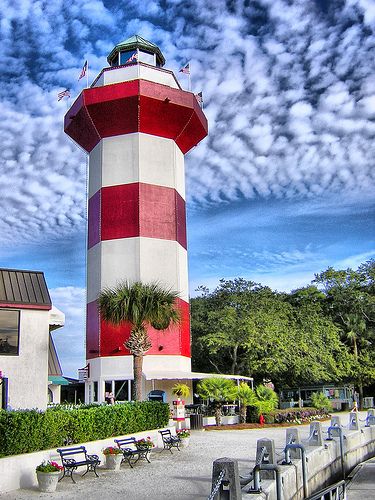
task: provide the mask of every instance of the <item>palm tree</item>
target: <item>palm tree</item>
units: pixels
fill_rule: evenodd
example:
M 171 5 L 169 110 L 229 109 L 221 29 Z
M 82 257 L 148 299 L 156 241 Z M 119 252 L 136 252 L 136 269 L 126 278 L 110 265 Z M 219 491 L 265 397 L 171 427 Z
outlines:
M 255 390 L 257 401 L 256 405 L 258 408 L 259 414 L 267 413 L 273 411 L 278 405 L 278 397 L 275 391 L 271 388 L 263 385 L 258 385 Z
M 180 315 L 175 303 L 178 296 L 177 292 L 165 288 L 158 283 L 150 283 L 146 284 L 139 282 L 130 283 L 125 281 L 112 288 L 105 288 L 99 295 L 98 302 L 100 313 L 104 320 L 118 326 L 129 322 L 132 326 L 129 338 L 124 342 L 124 346 L 128 349 L 133 356 L 134 370 L 133 400 L 142 400 L 142 377 L 143 357 L 152 345 L 148 332 L 149 325 L 158 330 L 166 330 L 171 323 L 178 323 Z
M 197 391 L 200 397 L 214 401 L 215 405 L 215 416 L 216 426 L 221 425 L 222 407 L 225 402 L 235 400 L 237 396 L 237 387 L 233 381 L 234 380 L 216 377 L 205 379 L 200 381 L 197 386 Z
M 237 398 L 240 403 L 240 423 L 246 423 L 247 409 L 248 406 L 257 406 L 258 401 L 254 391 L 250 388 L 248 384 L 244 382 L 241 382 L 237 389 Z

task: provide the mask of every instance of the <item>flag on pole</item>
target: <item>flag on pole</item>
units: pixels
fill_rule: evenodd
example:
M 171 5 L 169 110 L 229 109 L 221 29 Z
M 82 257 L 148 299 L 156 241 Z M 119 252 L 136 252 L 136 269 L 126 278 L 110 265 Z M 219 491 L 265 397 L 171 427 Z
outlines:
M 131 62 L 139 60 L 138 59 L 138 53 L 136 52 L 134 53 L 133 53 L 131 57 L 124 63 L 126 64 L 131 63 Z
M 195 96 L 200 106 L 202 106 L 203 102 L 203 99 L 202 92 L 197 93 L 199 94 L 195 94 Z
M 81 72 L 79 76 L 78 81 L 84 77 L 86 75 L 88 67 L 88 61 L 86 60 L 82 68 Z
M 188 63 L 180 69 L 179 72 L 181 72 L 185 74 L 190 75 L 190 63 Z
M 63 91 L 59 92 L 57 98 L 58 96 L 58 101 L 62 100 L 65 96 L 66 97 L 70 98 L 71 97 L 70 90 L 71 89 L 66 89 Z

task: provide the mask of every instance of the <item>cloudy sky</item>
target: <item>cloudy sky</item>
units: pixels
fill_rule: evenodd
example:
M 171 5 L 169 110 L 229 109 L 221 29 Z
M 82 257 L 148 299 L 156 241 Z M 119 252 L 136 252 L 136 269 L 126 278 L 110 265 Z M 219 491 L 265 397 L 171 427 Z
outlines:
M 203 91 L 205 113 L 209 121 L 209 137 L 186 156 L 189 253 L 191 294 L 200 283 L 213 288 L 220 277 L 242 276 L 271 286 L 278 290 L 289 290 L 309 283 L 314 274 L 330 266 L 351 268 L 375 256 L 375 204 L 373 196 L 375 177 L 375 2 L 371 0 L 154 0 L 140 1 L 80 0 L 3 0 L 1 12 L 0 105 L 0 267 L 44 270 L 55 305 L 66 313 L 66 327 L 54 333 L 64 373 L 73 376 L 84 363 L 85 245 L 86 218 L 86 157 L 63 133 L 63 116 L 73 100 L 57 102 L 57 93 L 68 87 L 76 97 L 85 83 L 76 81 L 86 57 L 89 61 L 91 81 L 106 64 L 106 57 L 115 44 L 136 33 L 159 45 L 167 60 L 166 67 L 176 72 L 190 60 L 193 91 Z M 180 84 L 187 86 L 186 77 L 180 73 Z

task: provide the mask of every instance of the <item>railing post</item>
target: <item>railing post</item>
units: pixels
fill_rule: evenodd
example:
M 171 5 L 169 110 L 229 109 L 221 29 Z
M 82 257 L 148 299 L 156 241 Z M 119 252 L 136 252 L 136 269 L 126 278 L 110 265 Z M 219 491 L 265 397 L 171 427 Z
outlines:
M 266 452 L 262 461 L 263 464 L 269 464 L 276 465 L 275 450 L 275 443 L 273 439 L 262 438 L 257 441 L 257 458 L 262 448 L 266 448 Z M 275 476 L 274 471 L 267 471 L 261 470 L 261 479 L 274 479 Z
M 240 482 L 238 467 L 238 460 L 225 457 L 217 459 L 213 463 L 211 496 L 210 494 L 209 500 L 241 500 L 242 496 Z M 220 475 L 224 472 L 223 478 L 220 481 Z
M 350 412 L 349 415 L 349 421 L 348 426 L 349 430 L 359 430 L 359 424 L 358 413 L 356 412 Z
M 294 443 L 295 444 L 300 444 L 300 440 L 299 429 L 297 428 L 289 428 L 287 429 L 286 430 L 286 445 Z M 298 448 L 294 448 L 289 450 L 290 458 L 293 459 L 300 459 L 301 457 L 301 450 Z
M 308 443 L 309 446 L 323 446 L 323 438 L 321 422 L 311 422 L 310 425 L 310 437 Z

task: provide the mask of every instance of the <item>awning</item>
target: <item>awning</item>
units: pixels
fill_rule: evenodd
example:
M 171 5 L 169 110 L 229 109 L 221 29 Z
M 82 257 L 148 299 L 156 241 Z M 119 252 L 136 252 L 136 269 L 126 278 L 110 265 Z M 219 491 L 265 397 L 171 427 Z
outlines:
M 162 371 L 147 371 L 143 373 L 147 381 L 148 380 L 190 380 L 205 379 L 214 377 L 227 379 L 240 380 L 253 381 L 253 378 L 241 375 L 222 374 L 212 373 L 187 372 L 175 371 Z
M 64 326 L 65 322 L 65 314 L 53 305 L 51 309 L 49 312 L 49 319 L 50 331 L 54 330 L 63 326 Z
M 53 385 L 69 385 L 69 381 L 65 378 L 61 376 L 53 376 L 49 375 L 48 377 L 48 381 Z

